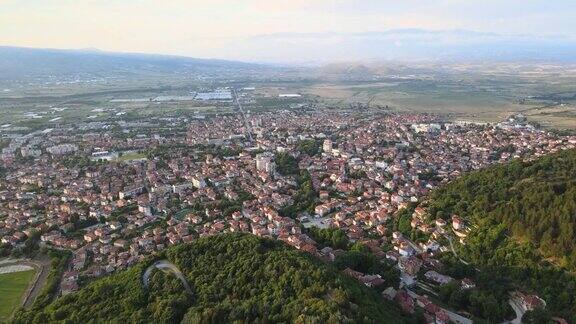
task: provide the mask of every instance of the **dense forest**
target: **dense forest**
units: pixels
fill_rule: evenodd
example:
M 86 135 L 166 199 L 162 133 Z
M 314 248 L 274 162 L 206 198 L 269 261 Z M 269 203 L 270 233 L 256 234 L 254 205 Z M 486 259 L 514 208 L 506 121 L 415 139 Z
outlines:
M 458 214 L 467 221 L 472 230 L 466 241 L 459 249 L 463 257 L 479 266 L 483 276 L 498 284 L 499 288 L 528 290 L 547 300 L 547 308 L 553 315 L 560 315 L 572 322 L 576 321 L 576 250 L 576 150 L 568 150 L 527 162 L 518 160 L 468 174 L 442 187 L 432 195 L 429 210 L 432 216 L 448 219 L 452 214 Z
M 325 264 L 311 256 L 296 250 L 279 241 L 269 240 L 246 234 L 222 234 L 217 236 L 201 238 L 190 244 L 184 244 L 170 248 L 154 259 L 165 258 L 177 265 L 184 274 L 193 290 L 193 294 L 189 295 L 175 276 L 154 270 L 147 290 L 143 287 L 141 277 L 144 271 L 154 260 L 150 259 L 126 270 L 92 282 L 78 292 L 60 298 L 43 308 L 17 312 L 14 323 L 37 323 L 58 322 L 81 323 L 102 322 L 201 323 L 248 322 L 252 323 L 279 322 L 312 323 L 332 323 L 347 322 L 362 323 L 401 322 L 411 320 L 403 317 L 395 307 L 387 303 L 376 291 L 362 285 L 339 271 L 331 265 Z

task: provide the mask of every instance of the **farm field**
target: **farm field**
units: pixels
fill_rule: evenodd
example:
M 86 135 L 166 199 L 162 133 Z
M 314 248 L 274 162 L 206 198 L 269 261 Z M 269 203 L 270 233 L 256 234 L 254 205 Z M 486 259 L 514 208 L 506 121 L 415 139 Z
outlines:
M 244 109 L 248 113 L 289 109 L 305 104 L 318 108 L 337 109 L 383 108 L 397 112 L 428 113 L 443 116 L 447 120 L 459 120 L 477 122 L 499 122 L 511 115 L 522 113 L 529 121 L 548 129 L 576 130 L 576 70 L 538 64 L 521 67 L 515 65 L 497 64 L 483 66 L 467 65 L 433 66 L 406 66 L 389 76 L 386 69 L 377 65 L 369 66 L 368 73 L 358 80 L 350 79 L 348 72 L 335 75 L 326 75 L 313 69 L 302 74 L 302 78 L 285 78 L 213 83 L 185 81 L 178 79 L 163 79 L 157 82 L 146 79 L 116 87 L 111 84 L 89 85 L 69 87 L 62 86 L 60 90 L 38 86 L 25 86 L 0 94 L 0 132 L 19 133 L 39 129 L 47 125 L 54 128 L 66 123 L 129 122 L 139 118 L 149 118 L 150 124 L 156 125 L 166 118 L 201 118 L 224 114 L 234 114 L 237 108 L 230 102 L 180 101 L 167 101 L 159 102 L 145 101 L 126 102 L 114 100 L 151 98 L 162 96 L 186 96 L 193 92 L 225 87 L 241 88 L 248 85 L 253 89 L 243 93 Z M 302 98 L 278 98 L 283 93 L 298 93 Z M 166 128 L 165 132 L 172 132 L 173 128 Z

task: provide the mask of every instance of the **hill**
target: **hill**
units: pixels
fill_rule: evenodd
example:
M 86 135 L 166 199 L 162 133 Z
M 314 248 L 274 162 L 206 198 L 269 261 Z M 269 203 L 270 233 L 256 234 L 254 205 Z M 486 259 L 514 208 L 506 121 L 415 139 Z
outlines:
M 576 149 L 552 154 L 527 163 L 519 160 L 468 174 L 436 191 L 432 196 L 429 210 L 432 216 L 448 219 L 454 213 L 464 218 L 472 230 L 459 250 L 464 258 L 479 266 L 486 278 L 492 278 L 493 282 L 506 285 L 508 290 L 519 289 L 534 292 L 546 300 L 548 308 L 553 315 L 558 315 L 576 321 L 576 275 Z
M 192 73 L 230 74 L 255 70 L 265 70 L 265 66 L 225 60 L 201 59 L 178 56 L 108 52 L 95 50 L 66 50 L 11 47 L 0 46 L 0 79 L 13 79 L 44 78 L 53 79 L 72 78 L 76 79 L 106 77 L 106 78 L 167 75 Z
M 361 285 L 357 282 L 309 255 L 296 250 L 279 241 L 275 241 L 244 234 L 223 234 L 211 237 L 201 238 L 194 242 L 170 248 L 155 259 L 166 259 L 174 264 L 182 271 L 193 291 L 192 295 L 188 294 L 179 280 L 173 275 L 154 270 L 147 289 L 143 287 L 142 276 L 146 268 L 153 263 L 152 259 L 134 266 L 129 269 L 92 282 L 78 292 L 58 299 L 47 306 L 17 313 L 14 323 L 41 323 L 63 321 L 78 323 L 92 322 L 96 319 L 100 322 L 206 323 L 243 322 L 294 322 L 298 323 L 375 322 L 403 322 L 402 318 L 394 307 L 386 303 L 377 292 Z

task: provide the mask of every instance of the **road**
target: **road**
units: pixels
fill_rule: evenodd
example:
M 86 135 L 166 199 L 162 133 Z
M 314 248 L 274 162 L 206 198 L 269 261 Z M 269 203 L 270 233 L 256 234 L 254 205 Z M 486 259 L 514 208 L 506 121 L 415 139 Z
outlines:
M 450 246 L 451 249 L 455 257 L 458 258 L 459 261 L 466 265 L 469 265 L 469 263 L 464 260 L 460 258 L 455 250 L 453 245 L 452 238 L 450 235 L 446 235 L 445 233 L 444 237 L 448 239 Z
M 502 324 L 508 323 L 515 324 L 521 324 L 522 322 L 522 317 L 524 316 L 525 312 L 520 306 L 517 300 L 512 297 L 509 301 L 509 303 L 512 308 L 516 314 L 516 318 L 510 321 L 506 321 Z
M 253 143 L 253 139 L 251 130 L 250 126 L 246 117 L 242 106 L 238 97 L 235 89 L 232 90 L 232 96 L 233 94 L 234 101 L 240 113 L 243 120 L 248 139 Z
M 146 269 L 142 277 L 143 284 L 147 289 L 150 275 L 151 275 L 153 270 L 156 269 L 166 272 L 169 272 L 175 275 L 182 283 L 187 292 L 191 295 L 193 295 L 192 290 L 187 281 L 185 277 L 176 265 L 167 260 L 160 260 L 157 261 Z
M 471 324 L 474 322 L 473 321 L 467 318 L 455 313 L 451 311 L 440 307 L 443 311 L 444 310 L 452 322 L 456 323 L 461 324 Z M 407 292 L 410 296 L 411 297 L 415 299 L 415 298 L 419 297 L 419 295 L 412 291 L 408 289 L 407 288 Z

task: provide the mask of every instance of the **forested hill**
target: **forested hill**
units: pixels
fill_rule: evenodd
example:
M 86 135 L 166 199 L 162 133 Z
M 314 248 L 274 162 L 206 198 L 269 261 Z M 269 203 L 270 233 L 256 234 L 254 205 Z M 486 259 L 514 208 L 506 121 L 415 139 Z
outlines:
M 153 261 L 143 262 L 127 270 L 95 281 L 76 293 L 62 297 L 43 309 L 34 309 L 16 314 L 16 323 L 41 323 L 63 321 L 74 323 L 104 322 L 191 323 L 226 323 L 230 322 L 249 323 L 293 322 L 298 323 L 379 322 L 402 322 L 403 318 L 394 306 L 387 304 L 379 294 L 310 256 L 280 242 L 245 234 L 223 234 L 200 239 L 190 244 L 184 244 L 169 249 L 159 257 L 168 259 L 180 268 L 193 290 L 193 296 L 188 295 L 180 282 L 171 274 L 155 271 L 152 276 L 147 290 L 143 288 L 141 277 L 144 271 Z
M 532 162 L 524 163 L 518 160 L 467 175 L 438 190 L 433 197 L 435 210 L 449 214 L 456 213 L 474 222 L 491 221 L 497 224 L 502 224 L 509 230 L 509 234 L 520 241 L 534 244 L 544 256 L 552 258 L 562 266 L 576 271 L 576 150 L 570 150 L 547 156 Z
M 576 320 L 576 228 L 576 150 L 568 150 L 543 157 L 531 162 L 515 161 L 468 174 L 436 191 L 431 198 L 429 211 L 433 217 L 449 218 L 453 214 L 457 214 L 464 218 L 472 229 L 464 245 L 460 249 L 465 258 L 511 283 L 509 289 L 528 289 L 538 294 L 547 301 L 547 307 L 552 313 L 566 316 L 572 320 Z

